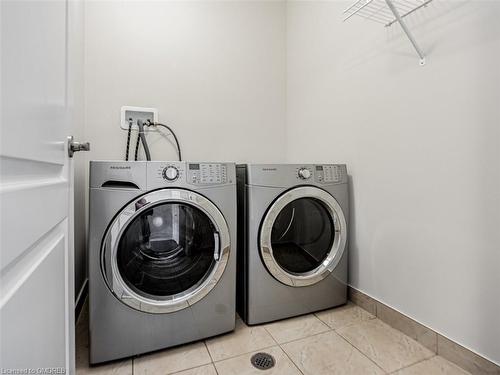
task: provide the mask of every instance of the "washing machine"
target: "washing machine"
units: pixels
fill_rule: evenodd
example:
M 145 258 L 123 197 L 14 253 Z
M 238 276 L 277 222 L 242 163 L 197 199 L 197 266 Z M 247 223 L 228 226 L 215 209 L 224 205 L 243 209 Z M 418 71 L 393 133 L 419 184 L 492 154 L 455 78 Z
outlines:
M 236 186 L 235 165 L 230 163 L 208 163 L 144 161 L 140 162 L 95 161 L 90 163 L 89 300 L 90 362 L 97 363 L 140 354 L 197 340 L 231 331 L 235 326 L 236 254 Z
M 237 312 L 248 325 L 268 322 L 309 313 L 345 304 L 347 299 L 348 252 L 347 248 L 348 218 L 348 177 L 345 165 L 325 164 L 280 164 L 276 165 L 249 164 L 237 166 L 238 198 L 238 275 Z

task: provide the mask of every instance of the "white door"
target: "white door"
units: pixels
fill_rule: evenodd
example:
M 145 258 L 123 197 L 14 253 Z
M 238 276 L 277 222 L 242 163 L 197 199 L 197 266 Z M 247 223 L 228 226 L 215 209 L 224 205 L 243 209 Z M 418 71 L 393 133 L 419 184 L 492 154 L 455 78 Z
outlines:
M 75 95 L 71 80 L 73 54 L 70 35 L 73 4 L 65 1 L 2 1 L 0 2 L 1 32 L 1 123 L 0 146 L 0 364 L 2 374 L 11 369 L 22 369 L 26 374 L 37 373 L 43 369 L 74 373 L 74 313 L 73 218 L 73 166 L 67 151 L 67 138 L 72 132 L 72 99 Z

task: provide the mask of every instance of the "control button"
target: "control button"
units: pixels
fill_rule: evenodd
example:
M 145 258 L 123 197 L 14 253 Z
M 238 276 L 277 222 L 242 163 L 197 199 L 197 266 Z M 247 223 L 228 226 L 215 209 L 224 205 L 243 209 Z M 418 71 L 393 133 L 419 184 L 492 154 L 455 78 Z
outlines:
M 300 170 L 299 168 L 298 174 L 299 178 L 304 179 L 309 179 L 311 176 L 311 172 L 306 168 L 301 168 Z
M 162 174 L 164 179 L 165 179 L 168 181 L 175 181 L 179 176 L 179 172 L 177 168 L 173 166 L 167 166 L 167 167 L 163 169 L 163 173 Z

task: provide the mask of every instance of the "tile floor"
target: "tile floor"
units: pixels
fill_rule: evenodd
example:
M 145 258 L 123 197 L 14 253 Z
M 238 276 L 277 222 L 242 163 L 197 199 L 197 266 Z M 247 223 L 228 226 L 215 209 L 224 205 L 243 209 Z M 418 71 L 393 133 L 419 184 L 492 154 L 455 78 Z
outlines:
M 385 324 L 368 312 L 353 304 L 349 304 L 343 307 L 260 326 L 248 327 L 238 318 L 235 332 L 206 340 L 99 366 L 88 367 L 88 315 L 84 309 L 77 326 L 77 374 L 120 375 L 215 375 L 244 374 L 295 375 L 352 374 L 357 375 L 374 374 L 423 375 L 463 375 L 468 373 L 432 352 L 409 337 Z M 250 356 L 259 351 L 270 353 L 277 361 L 275 367 L 265 371 L 254 369 L 250 363 Z

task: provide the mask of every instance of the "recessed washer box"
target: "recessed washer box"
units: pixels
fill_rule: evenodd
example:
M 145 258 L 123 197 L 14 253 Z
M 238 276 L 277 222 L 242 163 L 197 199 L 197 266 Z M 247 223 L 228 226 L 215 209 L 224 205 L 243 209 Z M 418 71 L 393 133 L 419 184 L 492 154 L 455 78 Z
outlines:
M 158 122 L 158 110 L 155 108 L 151 108 L 131 106 L 121 106 L 121 116 L 120 127 L 125 130 L 128 130 L 129 126 L 129 119 L 132 119 L 132 129 L 137 129 L 137 120 L 140 119 L 144 121 L 150 120 L 153 122 Z

